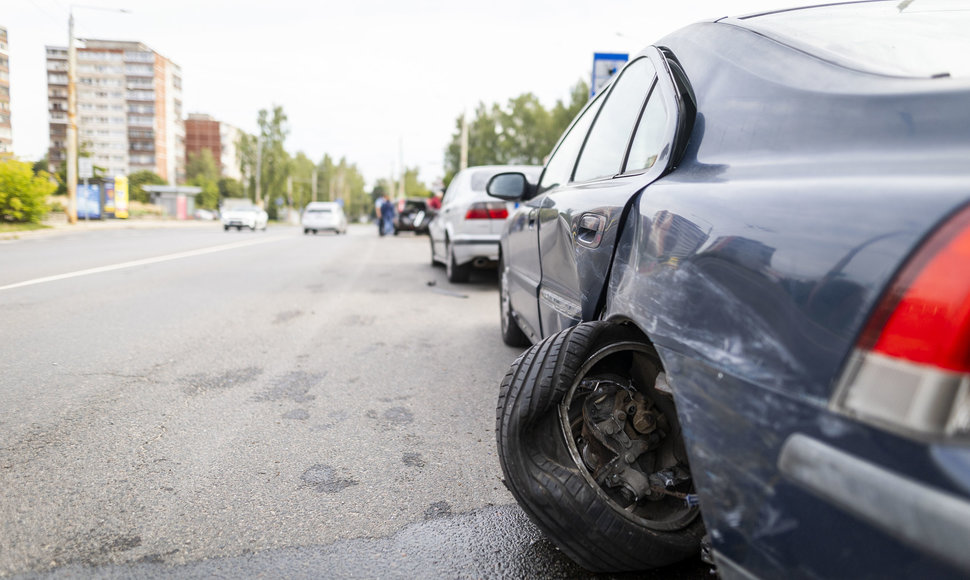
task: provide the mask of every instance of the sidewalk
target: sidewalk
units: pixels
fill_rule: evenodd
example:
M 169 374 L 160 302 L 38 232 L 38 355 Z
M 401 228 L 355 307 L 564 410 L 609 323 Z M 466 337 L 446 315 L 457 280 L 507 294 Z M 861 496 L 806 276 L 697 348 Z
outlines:
M 218 220 L 180 220 L 150 216 L 125 219 L 115 219 L 89 220 L 79 219 L 76 224 L 68 224 L 65 214 L 51 213 L 47 219 L 42 222 L 47 228 L 28 231 L 0 233 L 0 241 L 4 241 L 60 235 L 70 233 L 104 230 L 160 228 L 207 228 L 216 229 L 220 227 Z

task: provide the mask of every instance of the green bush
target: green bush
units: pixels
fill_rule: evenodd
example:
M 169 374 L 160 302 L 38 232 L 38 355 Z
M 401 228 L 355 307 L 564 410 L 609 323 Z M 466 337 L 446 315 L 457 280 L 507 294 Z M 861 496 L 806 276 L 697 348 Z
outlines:
M 2 160 L 0 164 L 0 222 L 33 223 L 39 223 L 50 210 L 45 199 L 58 188 L 55 183 L 50 182 L 46 172 L 33 173 L 32 164 L 13 160 Z

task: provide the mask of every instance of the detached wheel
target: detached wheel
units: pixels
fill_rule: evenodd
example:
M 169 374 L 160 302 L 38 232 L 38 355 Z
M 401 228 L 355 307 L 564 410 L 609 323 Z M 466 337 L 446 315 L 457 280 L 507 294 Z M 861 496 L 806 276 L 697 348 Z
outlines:
M 529 517 L 574 561 L 593 572 L 636 571 L 668 565 L 699 553 L 703 529 L 672 394 L 666 390 L 662 366 L 655 350 L 632 328 L 603 322 L 584 323 L 552 336 L 530 348 L 513 363 L 501 386 L 497 410 L 498 453 L 508 487 Z
M 516 347 L 522 347 L 529 346 L 530 342 L 519 326 L 512 313 L 509 291 L 509 285 L 507 273 L 504 262 L 504 256 L 500 255 L 498 268 L 500 292 L 499 294 L 500 306 L 500 310 L 501 332 L 503 341 L 506 345 Z
M 452 243 L 446 239 L 446 274 L 449 282 L 454 283 L 464 283 L 469 281 L 472 266 L 471 263 L 460 265 L 456 265 L 453 247 Z

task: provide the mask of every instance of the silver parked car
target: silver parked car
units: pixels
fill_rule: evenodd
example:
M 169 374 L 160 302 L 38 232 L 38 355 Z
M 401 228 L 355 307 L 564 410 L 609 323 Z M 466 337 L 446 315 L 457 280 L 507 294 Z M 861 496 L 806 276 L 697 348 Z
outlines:
M 431 264 L 445 264 L 448 280 L 454 283 L 467 281 L 473 268 L 495 268 L 498 262 L 499 243 L 506 219 L 515 204 L 507 203 L 488 196 L 485 190 L 488 182 L 494 175 L 505 172 L 519 172 L 533 185 L 537 183 L 542 167 L 536 166 L 480 166 L 468 168 L 458 173 L 451 182 L 442 200 L 442 207 L 428 228 L 431 241 Z

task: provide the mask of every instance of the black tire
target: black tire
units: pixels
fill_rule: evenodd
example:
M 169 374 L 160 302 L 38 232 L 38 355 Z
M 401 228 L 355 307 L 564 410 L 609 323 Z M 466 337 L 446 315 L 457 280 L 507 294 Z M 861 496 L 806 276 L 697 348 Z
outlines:
M 506 345 L 514 347 L 522 347 L 529 346 L 531 343 L 519 326 L 512 312 L 509 296 L 507 273 L 504 262 L 504 256 L 500 255 L 498 267 L 499 281 L 499 301 L 500 313 L 501 333 L 503 341 Z
M 231 226 L 226 225 L 222 226 L 224 227 L 224 231 L 229 231 L 230 227 Z
M 452 245 L 449 240 L 446 240 L 446 275 L 449 282 L 454 283 L 464 283 L 469 281 L 472 267 L 471 263 L 464 264 L 460 266 L 456 264 Z
M 528 516 L 569 558 L 593 572 L 617 572 L 641 570 L 668 565 L 699 553 L 704 528 L 697 507 L 689 507 L 686 499 L 696 499 L 672 397 L 653 388 L 661 364 L 655 350 L 632 328 L 603 322 L 584 323 L 552 336 L 531 347 L 515 361 L 502 382 L 497 409 L 498 454 L 508 487 Z M 604 431 L 598 427 L 595 433 L 585 421 L 583 406 L 612 405 L 627 408 L 621 397 L 632 393 L 631 388 L 641 395 L 637 409 L 652 409 L 656 448 L 647 449 L 628 466 L 641 475 L 657 478 L 664 468 L 676 469 L 676 483 L 661 484 L 668 491 L 658 491 L 653 481 L 640 502 L 633 500 L 632 493 L 614 480 L 612 486 L 605 485 L 613 471 L 601 469 L 602 484 L 597 483 L 586 463 L 593 457 L 601 467 L 617 457 L 603 452 L 608 449 L 596 440 Z M 635 434 L 637 444 L 648 436 L 633 432 L 632 421 L 625 420 L 619 434 Z M 654 466 L 647 471 L 641 462 Z

